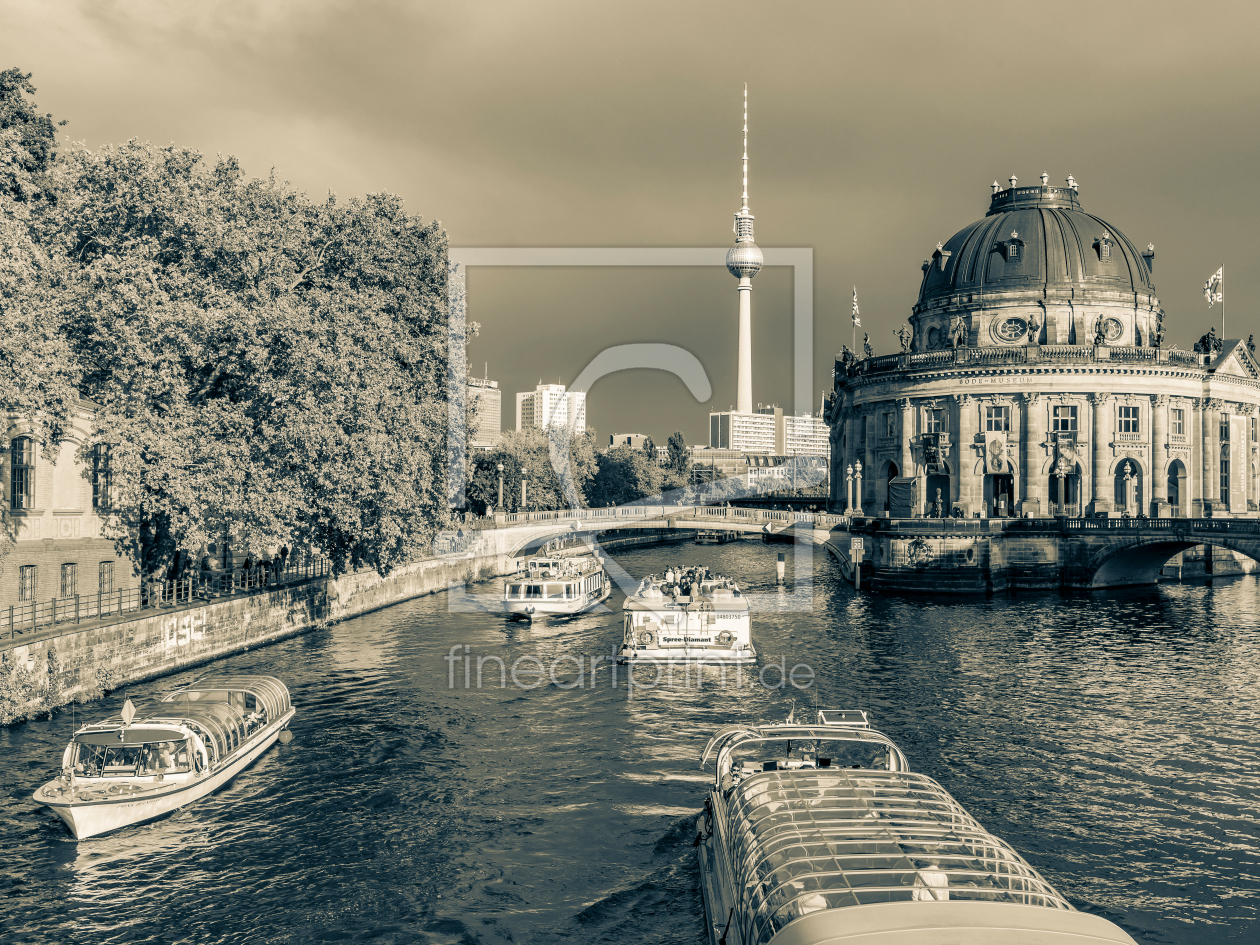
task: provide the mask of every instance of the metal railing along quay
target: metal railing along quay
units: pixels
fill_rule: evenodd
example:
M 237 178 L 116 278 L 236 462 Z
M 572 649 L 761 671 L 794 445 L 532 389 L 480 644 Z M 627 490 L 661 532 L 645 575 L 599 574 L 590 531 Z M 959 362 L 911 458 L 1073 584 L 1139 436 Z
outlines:
M 77 625 L 85 622 L 107 620 L 151 609 L 184 605 L 200 600 L 208 601 L 236 594 L 257 593 L 326 576 L 330 573 L 329 563 L 321 558 L 284 568 L 262 566 L 222 572 L 206 571 L 175 580 L 146 582 L 140 586 L 94 594 L 79 594 L 40 601 L 21 602 L 0 611 L 0 639 L 11 640 L 65 624 Z

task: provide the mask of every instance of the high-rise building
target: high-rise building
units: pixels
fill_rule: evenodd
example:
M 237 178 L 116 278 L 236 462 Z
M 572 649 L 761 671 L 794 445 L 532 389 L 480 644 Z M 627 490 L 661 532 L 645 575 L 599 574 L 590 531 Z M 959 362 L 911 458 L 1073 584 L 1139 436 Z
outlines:
M 743 189 L 740 209 L 735 215 L 734 229 L 736 236 L 736 243 L 728 252 L 726 260 L 728 269 L 738 280 L 739 315 L 738 334 L 737 389 L 736 408 L 740 414 L 752 414 L 751 280 L 758 273 L 764 262 L 763 254 L 754 241 L 754 218 L 748 206 L 747 106 L 747 88 L 745 84 L 744 95 L 743 160 Z
M 501 404 L 502 393 L 497 381 L 469 377 L 468 381 L 467 396 L 468 415 L 474 426 L 470 443 L 471 448 L 487 450 L 494 448 L 498 443 L 502 431 Z
M 585 392 L 567 392 L 564 384 L 545 384 L 539 383 L 534 391 L 516 393 L 516 429 L 545 428 L 555 423 L 566 424 L 579 433 L 586 428 L 586 417 Z

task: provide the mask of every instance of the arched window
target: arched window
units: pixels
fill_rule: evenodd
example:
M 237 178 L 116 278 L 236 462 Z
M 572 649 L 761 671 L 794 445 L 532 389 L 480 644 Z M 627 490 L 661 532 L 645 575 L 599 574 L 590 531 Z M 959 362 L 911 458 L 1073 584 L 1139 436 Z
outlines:
M 14 439 L 11 444 L 11 509 L 29 509 L 34 507 L 35 493 L 35 445 L 33 437 L 23 436 Z
M 92 505 L 93 509 L 107 509 L 110 505 L 110 496 L 112 481 L 112 474 L 110 466 L 110 446 L 106 444 L 98 444 L 93 449 L 93 467 L 92 476 L 93 490 Z

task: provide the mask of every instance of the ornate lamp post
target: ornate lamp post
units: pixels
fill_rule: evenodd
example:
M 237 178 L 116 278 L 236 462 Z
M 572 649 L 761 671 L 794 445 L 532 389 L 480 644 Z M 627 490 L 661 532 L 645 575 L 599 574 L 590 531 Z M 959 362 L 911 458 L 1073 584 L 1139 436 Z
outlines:
M 1132 514 L 1132 508 L 1134 504 L 1134 498 L 1135 486 L 1131 463 L 1127 460 L 1124 467 L 1125 499 L 1125 511 Z
M 855 462 L 853 469 L 854 473 L 854 515 L 862 515 L 862 489 L 861 485 L 862 475 L 862 465 L 860 460 Z
M 850 512 L 853 507 L 853 477 L 854 473 L 852 464 L 848 464 L 845 471 L 846 483 L 846 501 L 845 508 L 846 512 Z
M 504 509 L 503 488 L 503 479 L 504 465 L 500 462 L 497 466 L 498 474 L 498 499 L 496 511 L 501 511 Z
M 521 508 L 522 512 L 527 511 L 527 495 L 528 473 L 524 471 L 522 475 Z

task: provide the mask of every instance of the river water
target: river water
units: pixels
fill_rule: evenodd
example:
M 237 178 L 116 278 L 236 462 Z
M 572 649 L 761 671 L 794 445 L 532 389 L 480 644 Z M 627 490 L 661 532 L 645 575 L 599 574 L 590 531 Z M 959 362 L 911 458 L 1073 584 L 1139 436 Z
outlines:
M 624 668 L 615 686 L 605 662 L 590 675 L 589 657 L 608 654 L 621 635 L 614 611 L 541 626 L 512 625 L 445 594 L 416 600 L 220 662 L 213 670 L 274 674 L 289 683 L 297 709 L 291 745 L 275 747 L 221 792 L 162 820 L 80 843 L 28 797 L 58 760 L 72 727 L 69 714 L 0 731 L 0 942 L 182 942 L 703 943 L 704 931 L 692 840 L 707 781 L 697 762 L 707 736 L 725 722 L 784 718 L 794 697 L 800 713 L 814 706 L 814 690 L 778 689 L 778 669 L 766 669 L 762 685 L 715 674 L 654 682 L 650 669 L 635 670 L 643 689 L 626 690 Z M 813 612 L 772 612 L 753 618 L 761 663 L 811 667 L 821 706 L 866 708 L 920 770 L 937 779 L 990 830 L 1008 841 L 1078 907 L 1116 920 L 1141 942 L 1208 943 L 1260 941 L 1258 694 L 1260 582 L 1254 577 L 1071 597 L 1050 594 L 960 602 L 855 595 L 824 556 L 814 556 Z M 739 578 L 751 590 L 773 595 L 775 547 L 745 542 L 723 546 L 664 546 L 614 555 L 626 571 L 639 576 L 684 559 Z M 204 669 L 130 688 L 136 702 L 196 678 Z M 518 668 L 519 687 L 487 662 L 477 689 L 476 660 L 490 655 Z M 86 707 L 89 719 L 119 712 L 123 693 Z M 541 684 L 533 658 L 557 669 Z

